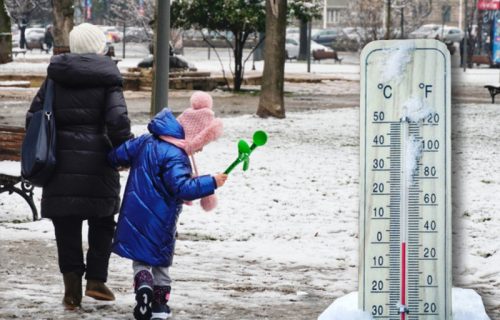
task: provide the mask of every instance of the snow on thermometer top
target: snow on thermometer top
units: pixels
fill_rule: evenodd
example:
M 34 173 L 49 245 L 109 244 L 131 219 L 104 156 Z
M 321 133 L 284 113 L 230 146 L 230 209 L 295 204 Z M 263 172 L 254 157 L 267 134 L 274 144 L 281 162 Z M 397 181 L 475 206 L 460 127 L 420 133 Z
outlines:
M 424 319 L 451 320 L 451 144 L 450 64 L 449 53 L 445 45 L 435 40 L 403 40 L 399 41 L 375 41 L 366 46 L 361 54 L 360 155 L 360 240 L 359 303 L 361 308 L 371 314 L 374 319 L 411 320 Z

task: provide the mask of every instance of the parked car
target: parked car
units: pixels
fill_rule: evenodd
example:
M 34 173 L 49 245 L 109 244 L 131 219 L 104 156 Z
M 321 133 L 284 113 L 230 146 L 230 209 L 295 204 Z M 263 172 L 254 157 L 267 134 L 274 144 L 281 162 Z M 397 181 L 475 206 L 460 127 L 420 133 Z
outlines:
M 30 50 L 37 49 L 44 50 L 45 28 L 25 28 L 26 49 Z M 19 31 L 14 34 L 14 32 L 12 38 L 13 47 L 20 47 L 20 33 Z
M 298 38 L 286 38 L 285 49 L 286 50 L 285 55 L 287 59 L 290 59 L 297 58 L 299 54 L 299 46 L 300 46 Z M 333 51 L 331 48 L 317 43 L 318 42 L 312 41 L 311 42 L 311 53 L 317 50 L 332 51 Z
M 444 27 L 440 27 L 435 33 L 434 39 L 435 38 L 441 40 L 445 42 L 461 42 L 464 37 L 464 31 L 457 27 L 447 26 L 445 25 Z
M 334 27 L 336 28 L 331 28 L 319 30 L 320 31 L 316 32 L 314 36 L 312 36 L 312 40 L 316 42 L 317 43 L 324 45 L 329 46 L 334 42 L 340 37 L 345 36 L 343 33 L 342 28 L 338 27 Z
M 348 39 L 356 41 L 359 43 L 361 43 L 364 38 L 365 33 L 363 29 L 358 27 L 347 27 L 342 29 L 343 32 Z
M 125 34 L 123 38 L 125 42 L 146 42 L 151 40 L 153 36 L 153 31 L 150 29 L 146 29 L 142 27 L 127 27 L 125 31 Z
M 105 34 L 107 38 L 108 42 L 112 43 L 119 42 L 123 39 L 123 33 L 118 30 L 117 27 L 113 26 L 99 26 L 100 28 Z
M 427 25 L 423 25 L 417 29 L 408 34 L 410 35 L 407 36 L 411 39 L 434 38 L 435 38 L 437 30 L 438 31 L 439 30 L 441 26 L 436 24 L 425 24 Z
M 383 37 L 379 35 L 379 31 L 372 29 L 367 29 L 360 27 L 346 27 L 342 29 L 342 32 L 337 38 L 331 45 L 332 49 L 339 51 L 356 51 L 360 50 L 363 46 L 369 42 Z M 373 35 L 375 31 L 377 34 Z

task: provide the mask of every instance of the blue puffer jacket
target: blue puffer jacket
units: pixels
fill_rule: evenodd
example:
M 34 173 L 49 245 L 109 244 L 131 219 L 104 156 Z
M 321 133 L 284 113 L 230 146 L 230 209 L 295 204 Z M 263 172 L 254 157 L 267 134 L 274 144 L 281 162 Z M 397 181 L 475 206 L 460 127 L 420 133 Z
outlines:
M 184 131 L 169 109 L 164 109 L 149 123 L 148 129 L 152 134 L 146 134 L 124 143 L 109 154 L 108 159 L 114 167 L 131 166 L 113 244 L 113 252 L 123 257 L 142 262 L 152 266 L 169 267 L 172 263 L 175 245 L 176 223 L 182 208 L 183 200 L 194 200 L 214 193 L 216 186 L 214 178 L 208 175 L 192 178 L 192 172 L 188 156 L 183 150 L 171 144 L 158 139 L 158 135 L 166 135 L 181 139 L 184 139 Z

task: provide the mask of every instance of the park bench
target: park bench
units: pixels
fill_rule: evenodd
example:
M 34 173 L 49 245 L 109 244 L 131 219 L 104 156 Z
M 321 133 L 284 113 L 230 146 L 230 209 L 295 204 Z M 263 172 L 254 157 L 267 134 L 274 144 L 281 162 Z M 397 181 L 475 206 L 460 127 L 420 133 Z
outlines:
M 8 192 L 9 195 L 15 193 L 19 195 L 27 202 L 31 209 L 33 218 L 34 221 L 38 219 L 38 213 L 34 202 L 33 195 L 34 186 L 30 184 L 21 177 L 20 172 L 20 163 L 19 165 L 19 173 L 17 174 L 12 172 L 6 173 L 0 172 L 0 193 Z M 25 129 L 21 127 L 6 126 L 0 125 L 0 161 L 6 160 L 15 161 L 20 161 L 21 157 L 21 148 L 25 133 Z
M 26 49 L 16 48 L 12 48 L 12 53 L 15 57 L 16 56 L 19 54 L 23 54 L 24 57 L 27 51 Z
M 483 87 L 485 87 L 489 92 L 493 103 L 495 102 L 495 95 L 496 95 L 500 93 L 500 87 L 497 86 L 487 85 Z
M 313 58 L 314 60 L 319 61 L 325 59 L 334 59 L 335 63 L 341 63 L 342 59 L 343 58 L 339 58 L 337 52 L 335 51 L 315 50 L 312 52 Z

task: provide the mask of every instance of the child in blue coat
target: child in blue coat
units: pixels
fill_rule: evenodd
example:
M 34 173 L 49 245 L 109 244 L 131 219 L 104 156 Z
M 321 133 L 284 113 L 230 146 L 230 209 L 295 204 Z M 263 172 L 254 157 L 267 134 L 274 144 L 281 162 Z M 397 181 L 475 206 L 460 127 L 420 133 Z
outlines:
M 222 134 L 222 122 L 213 116 L 211 95 L 197 91 L 191 98 L 191 106 L 177 120 L 167 108 L 157 114 L 148 126 L 149 133 L 126 142 L 111 152 L 107 158 L 114 167 L 131 167 L 117 224 L 112 251 L 119 255 L 133 260 L 135 294 L 137 303 L 134 312 L 135 319 L 166 319 L 172 316 L 167 303 L 170 295 L 171 285 L 168 269 L 172 263 L 175 244 L 176 224 L 184 202 L 205 198 L 205 208 L 212 209 L 215 203 L 213 198 L 209 197 L 216 189 L 224 184 L 228 176 L 223 174 L 193 177 L 189 157 L 201 150 L 203 146 L 216 139 Z

